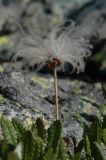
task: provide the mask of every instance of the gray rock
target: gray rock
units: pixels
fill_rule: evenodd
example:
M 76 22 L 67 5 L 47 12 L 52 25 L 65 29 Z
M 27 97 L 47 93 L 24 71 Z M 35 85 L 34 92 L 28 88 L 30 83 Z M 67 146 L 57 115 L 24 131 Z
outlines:
M 23 9 L 21 5 L 19 4 L 21 3 L 12 3 L 8 5 L 7 6 L 2 4 L 1 2 L 0 5 L 0 34 L 1 32 L 6 33 L 8 33 L 16 31 L 18 22 L 20 19 L 22 13 L 22 9 Z M 20 11 L 19 9 L 20 7 Z
M 37 34 L 43 37 L 46 37 L 48 32 L 49 32 L 52 26 L 52 22 L 51 24 L 53 16 L 45 13 L 44 8 L 45 7 L 41 4 L 43 3 L 37 2 L 34 3 L 34 2 L 30 4 L 29 4 L 25 11 L 25 14 L 23 18 L 22 19 L 22 24 L 29 34 Z
M 62 19 L 68 15 L 69 13 L 72 14 L 72 13 L 77 11 L 87 4 L 92 2 L 96 0 L 70 0 L 72 1 L 68 0 L 54 0 L 52 4 L 53 4 L 53 12 L 59 16 L 62 18 L 60 19 Z
M 86 9 L 79 13 L 79 15 L 77 17 L 77 21 L 78 21 L 82 24 L 86 26 L 88 26 L 92 29 L 97 33 L 99 34 L 99 38 L 101 39 L 105 39 L 104 38 L 106 39 L 106 30 L 105 31 L 106 25 L 106 2 L 103 0 L 100 1 L 102 2 L 98 1 L 93 5 L 92 4 L 91 8 L 84 8 Z M 90 21 L 90 26 L 89 24 Z
M 99 34 L 99 39 L 101 39 L 106 38 L 106 29 L 105 31 L 106 25 L 106 1 L 104 0 L 96 0 L 98 1 L 92 0 L 71 0 L 73 1 L 67 0 L 55 0 L 57 1 L 53 1 L 53 7 L 54 13 L 55 13 L 60 16 L 63 21 L 65 17 L 66 19 L 67 17 L 76 21 L 76 23 L 80 23 L 82 25 L 86 27 L 92 31 Z
M 55 103 L 53 90 L 53 78 L 50 76 L 44 77 L 44 76 L 33 73 L 28 73 L 24 74 L 20 72 L 13 72 L 9 73 L 4 73 L 0 74 L 0 92 L 4 98 L 4 100 L 0 107 L 0 112 L 8 116 L 13 117 L 20 117 L 21 119 L 25 119 L 29 117 L 35 119 L 39 116 L 42 115 L 51 122 L 54 120 L 54 113 L 55 107 L 54 103 Z M 101 90 L 101 86 L 99 83 L 94 85 L 79 81 L 72 81 L 69 79 L 59 79 L 58 83 L 59 89 L 60 108 L 61 118 L 62 119 L 64 128 L 63 129 L 63 135 L 66 136 L 71 137 L 75 137 L 76 141 L 79 142 L 81 138 L 82 133 L 82 129 L 79 123 L 74 118 L 77 112 L 81 113 L 84 121 L 88 124 L 90 123 L 88 122 L 92 120 L 89 118 L 95 115 L 101 116 L 98 109 L 93 103 L 89 103 L 89 101 L 93 99 L 96 104 L 100 104 L 101 102 L 105 104 L 106 104 L 106 102 L 103 98 Z M 88 96 L 88 102 L 86 97 L 83 96 Z
M 11 74 L 7 73 L 4 74 L 4 73 L 0 75 L 0 91 L 4 96 L 5 97 L 12 101 L 14 101 L 18 103 L 25 109 L 29 109 L 34 112 L 34 109 L 36 113 L 37 112 L 41 113 L 42 112 L 46 115 L 51 115 L 53 111 L 52 107 L 49 107 L 49 103 L 47 106 L 47 103 L 45 99 L 43 97 L 43 90 L 41 86 L 39 84 L 34 87 L 29 84 L 29 81 L 28 84 L 26 79 L 25 81 L 25 77 L 21 74 L 23 73 L 17 72 L 12 72 Z

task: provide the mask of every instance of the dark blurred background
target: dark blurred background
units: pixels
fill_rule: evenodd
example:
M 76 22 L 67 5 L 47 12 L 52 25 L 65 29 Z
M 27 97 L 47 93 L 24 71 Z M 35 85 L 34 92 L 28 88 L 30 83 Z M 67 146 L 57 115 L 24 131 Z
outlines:
M 93 44 L 92 56 L 88 59 L 86 67 L 85 72 L 78 75 L 78 76 L 74 73 L 72 77 L 76 77 L 83 79 L 87 81 L 106 81 L 106 0 L 0 0 L 0 64 L 0 68 L 1 72 L 3 68 L 1 64 L 6 64 L 7 62 L 8 61 L 7 56 L 10 51 L 18 44 L 20 40 L 23 36 L 24 32 L 30 34 L 36 33 L 45 38 L 53 26 L 60 24 L 66 20 L 70 20 L 70 19 L 74 20 L 76 24 L 80 25 L 84 25 L 93 30 L 96 35 L 97 36 L 92 36 L 91 40 L 92 46 Z M 16 71 L 21 68 L 23 71 L 27 66 L 29 70 L 32 67 L 29 61 L 29 64 L 24 64 L 17 67 L 16 66 Z M 7 67 L 7 65 L 4 65 L 4 70 L 9 71 L 14 68 L 11 68 Z M 70 66 L 67 65 L 65 74 L 70 71 Z M 46 72 L 46 68 L 43 68 L 42 72 Z M 18 61 L 21 61 L 21 58 L 19 57 Z

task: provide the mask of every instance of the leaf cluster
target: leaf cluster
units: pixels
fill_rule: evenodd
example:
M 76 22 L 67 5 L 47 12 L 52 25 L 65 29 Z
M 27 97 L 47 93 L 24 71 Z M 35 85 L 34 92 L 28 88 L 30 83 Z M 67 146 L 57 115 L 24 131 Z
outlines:
M 18 119 L 14 119 L 14 117 L 11 121 L 6 118 L 7 117 L 2 116 L 0 121 L 3 134 L 4 138 L 3 140 L 0 140 L 0 160 L 69 160 L 70 155 L 68 153 L 61 135 L 62 130 L 62 126 L 60 121 L 58 120 L 53 122 L 53 123 L 46 131 L 45 126 L 43 120 L 39 118 L 35 121 L 37 122 L 35 124 L 34 122 L 30 128 L 25 128 L 21 121 Z
M 45 129 L 44 121 L 40 118 L 39 118 L 34 122 L 33 123 L 30 128 L 26 128 L 19 119 L 13 118 L 11 121 L 6 118 L 7 117 L 1 116 L 0 122 L 3 134 L 4 139 L 0 140 L 0 160 L 92 160 L 90 159 L 99 160 L 106 160 L 106 114 L 105 116 L 104 114 L 102 119 L 100 119 L 96 117 L 94 121 L 92 123 L 90 127 L 85 127 L 85 125 L 83 125 L 84 132 L 83 134 L 83 138 L 79 143 L 79 144 L 74 146 L 74 152 L 73 156 L 69 151 L 69 146 L 67 146 L 65 141 L 63 140 L 62 135 L 62 125 L 60 121 L 58 120 L 54 121 L 48 129 Z M 80 119 L 81 121 L 81 116 Z M 83 154 L 84 151 L 84 156 Z

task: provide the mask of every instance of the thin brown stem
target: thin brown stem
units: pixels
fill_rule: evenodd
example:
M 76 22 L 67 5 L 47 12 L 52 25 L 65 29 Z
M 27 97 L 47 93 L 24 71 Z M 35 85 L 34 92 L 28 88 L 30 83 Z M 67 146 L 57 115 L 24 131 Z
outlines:
M 59 117 L 59 109 L 58 96 L 58 88 L 57 84 L 58 86 L 57 81 L 57 74 L 56 65 L 54 68 L 54 86 L 55 92 L 55 96 L 56 110 L 56 118 L 58 121 Z

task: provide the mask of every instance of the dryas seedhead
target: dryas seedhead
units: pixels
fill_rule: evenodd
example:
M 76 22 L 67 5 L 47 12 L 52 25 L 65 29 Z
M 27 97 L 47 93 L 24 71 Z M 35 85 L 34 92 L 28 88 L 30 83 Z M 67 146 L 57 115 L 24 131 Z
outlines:
M 54 27 L 50 33 L 48 34 L 47 39 L 43 39 L 43 38 L 36 35 L 29 35 L 25 36 L 16 48 L 16 52 L 15 57 L 20 56 L 24 58 L 26 62 L 27 61 L 30 62 L 33 64 L 47 64 L 51 65 L 53 62 L 57 66 L 61 64 L 64 65 L 65 61 L 66 62 L 70 63 L 73 67 L 73 70 L 77 69 L 77 72 L 80 72 L 84 70 L 85 64 L 85 59 L 90 55 L 92 46 L 90 45 L 89 41 L 89 37 L 91 34 L 88 30 L 82 27 L 80 27 L 76 26 L 74 22 L 73 23 L 72 20 L 68 26 L 64 26 L 62 25 Z
M 76 70 L 79 72 L 83 71 L 85 66 L 85 59 L 90 55 L 92 46 L 90 45 L 89 40 L 91 33 L 86 29 L 82 27 L 79 27 L 74 24 L 75 23 L 71 21 L 68 25 L 61 25 L 54 28 L 52 30 L 48 35 L 46 39 L 44 39 L 36 35 L 37 36 L 31 35 L 33 36 L 28 36 L 24 37 L 17 47 L 16 49 L 16 53 L 14 57 L 20 56 L 24 58 L 26 62 L 27 61 L 30 62 L 33 64 L 48 64 L 49 68 L 51 68 L 53 70 L 54 74 L 54 88 L 55 92 L 56 114 L 56 119 L 59 119 L 59 108 L 57 80 L 57 72 L 56 68 L 60 65 L 63 65 L 63 67 L 65 62 L 66 62 L 70 63 L 73 67 L 73 71 Z

